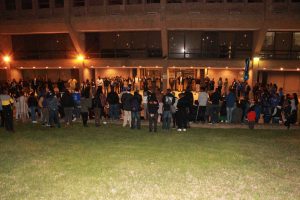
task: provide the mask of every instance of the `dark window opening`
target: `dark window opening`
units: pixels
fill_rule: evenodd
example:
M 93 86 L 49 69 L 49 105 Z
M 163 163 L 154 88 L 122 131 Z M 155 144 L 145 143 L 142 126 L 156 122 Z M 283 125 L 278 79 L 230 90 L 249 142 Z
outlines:
M 32 9 L 32 0 L 22 0 L 21 4 L 22 8 L 22 9 L 26 10 L 27 9 Z

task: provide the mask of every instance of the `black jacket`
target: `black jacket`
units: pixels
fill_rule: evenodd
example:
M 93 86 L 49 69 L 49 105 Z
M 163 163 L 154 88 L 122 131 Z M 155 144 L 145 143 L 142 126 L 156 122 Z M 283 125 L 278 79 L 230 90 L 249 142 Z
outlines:
M 31 95 L 30 95 L 28 99 L 28 107 L 37 107 L 38 106 L 38 102 L 36 97 Z
M 62 107 L 74 107 L 74 102 L 73 98 L 71 94 L 64 93 L 62 96 L 61 101 Z
M 122 106 L 123 110 L 130 111 L 131 111 L 131 100 L 133 96 L 131 93 L 124 93 L 121 98 Z
M 119 97 L 117 93 L 115 92 L 110 92 L 109 94 L 108 92 L 107 99 L 107 100 L 110 105 L 114 105 L 119 103 Z
M 157 99 L 153 97 L 154 98 L 150 97 L 148 101 L 148 110 L 149 114 L 157 114 L 158 112 L 159 107 L 159 103 Z

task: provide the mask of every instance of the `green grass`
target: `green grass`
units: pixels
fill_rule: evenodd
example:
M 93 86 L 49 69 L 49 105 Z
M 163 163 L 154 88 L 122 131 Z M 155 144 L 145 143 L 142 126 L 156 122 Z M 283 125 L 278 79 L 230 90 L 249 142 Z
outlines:
M 237 129 L 191 129 L 187 133 L 167 132 L 161 131 L 157 134 L 149 134 L 145 126 L 142 131 L 135 131 L 115 125 L 109 125 L 98 128 L 93 127 L 83 128 L 80 123 L 71 128 L 51 129 L 44 128 L 37 125 L 17 125 L 17 132 L 12 135 L 0 130 L 0 200 L 13 199 L 65 199 L 167 199 L 189 200 L 196 199 L 300 199 L 300 130 L 280 131 L 259 130 L 254 131 Z

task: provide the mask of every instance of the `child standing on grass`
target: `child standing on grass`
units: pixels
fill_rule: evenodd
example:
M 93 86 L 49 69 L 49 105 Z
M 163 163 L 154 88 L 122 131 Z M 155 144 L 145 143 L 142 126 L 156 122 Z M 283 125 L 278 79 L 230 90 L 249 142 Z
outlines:
M 255 122 L 256 116 L 256 114 L 254 110 L 254 107 L 251 107 L 248 112 L 247 117 L 248 121 L 249 129 L 252 129 L 250 130 L 254 129 Z

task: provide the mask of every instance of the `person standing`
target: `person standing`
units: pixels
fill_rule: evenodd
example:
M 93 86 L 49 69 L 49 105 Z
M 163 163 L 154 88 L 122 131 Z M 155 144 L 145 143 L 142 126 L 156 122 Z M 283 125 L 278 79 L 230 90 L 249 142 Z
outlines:
M 32 123 L 37 123 L 36 118 L 36 111 L 38 104 L 37 97 L 36 99 L 35 94 L 36 93 L 32 92 L 29 97 L 28 100 L 28 106 L 30 109 L 30 111 Z
M 209 97 L 208 93 L 204 90 L 206 89 L 202 87 L 200 89 L 199 98 L 198 96 L 199 108 L 199 117 L 201 122 L 204 123 L 205 121 L 205 116 L 207 105 L 207 104 Z
M 25 122 L 27 117 L 28 117 L 28 107 L 26 101 L 26 96 L 25 98 L 24 93 L 22 90 L 20 93 L 20 96 L 18 97 L 19 107 L 20 105 L 19 110 L 20 108 L 19 112 L 20 118 L 22 122 Z
M 38 104 L 41 110 L 42 117 L 41 121 L 43 126 L 44 125 L 47 125 L 45 126 L 49 125 L 49 113 L 46 97 L 46 93 L 45 93 L 41 95 L 39 99 Z
M 128 121 L 130 127 L 131 125 L 131 100 L 133 96 L 129 91 L 130 91 L 130 88 L 126 88 L 126 91 L 122 94 L 121 99 L 122 106 L 124 114 L 123 119 L 123 127 L 126 127 Z
M 90 97 L 90 88 L 88 85 L 88 88 L 87 86 L 83 92 L 83 96 L 80 102 L 81 108 L 81 114 L 83 125 L 84 127 L 88 127 L 87 123 L 88 119 L 88 111 L 90 107 L 91 109 L 92 105 L 92 99 Z
M 149 98 L 148 93 L 149 92 L 145 91 L 143 93 L 143 105 L 144 111 L 143 116 L 144 114 L 144 120 L 147 120 L 148 118 L 148 96 Z
M 12 96 L 8 95 L 8 90 L 4 89 L 3 92 L 3 94 L 0 94 L 0 98 L 2 110 L 2 114 L 3 112 L 1 119 L 3 116 L 4 121 L 4 125 L 7 131 L 12 132 L 14 132 L 13 121 L 13 111 L 12 109 L 14 101 L 11 97 Z
M 214 123 L 218 123 L 219 122 L 219 118 L 220 104 L 219 106 L 221 97 L 220 92 L 220 88 L 216 88 L 214 93 L 211 96 L 211 121 L 214 125 Z
M 119 108 L 119 98 L 118 94 L 114 91 L 114 87 L 111 87 L 111 91 L 108 93 L 107 97 L 107 101 L 109 105 L 109 115 L 112 121 L 113 120 L 118 120 L 119 118 L 120 113 Z
M 58 114 L 58 103 L 59 103 L 57 98 L 53 90 L 47 94 L 47 104 L 49 112 L 49 123 L 50 127 L 54 127 L 54 124 L 56 124 L 59 129 L 60 127 L 60 122 Z
M 171 119 L 172 119 L 171 107 L 175 102 L 175 98 L 172 94 L 170 89 L 167 89 L 167 91 L 165 95 L 163 97 L 163 101 L 162 99 L 163 105 L 163 122 L 162 129 L 164 129 L 169 130 L 170 128 Z
M 222 77 L 220 77 L 218 81 L 218 90 L 221 95 L 222 92 L 222 88 L 223 84 Z
M 101 99 L 101 95 L 103 95 L 103 94 L 102 90 L 103 91 L 101 87 L 98 87 L 98 88 L 95 95 L 93 102 L 93 108 L 95 116 L 95 125 L 96 127 L 100 126 L 100 121 L 103 111 L 103 107 Z
M 177 108 L 178 110 L 176 114 L 177 117 L 178 127 L 177 131 L 182 132 L 180 131 L 184 131 L 185 132 L 187 128 L 188 116 L 187 110 L 188 106 L 188 102 L 185 97 L 183 93 L 182 93 L 180 94 L 179 95 L 179 99 L 177 104 Z
M 227 122 L 230 123 L 232 122 L 232 114 L 235 104 L 236 100 L 236 96 L 235 95 L 234 90 L 230 90 L 229 94 L 226 97 L 226 104 L 227 118 Z
M 148 105 L 149 119 L 149 132 L 153 132 L 151 131 L 157 132 L 157 121 L 158 113 L 159 103 L 156 97 L 155 93 L 152 94 L 151 93 L 148 99 Z
M 70 92 L 66 89 L 63 95 L 62 94 L 61 103 L 64 110 L 64 115 L 65 113 L 64 119 L 66 126 L 69 126 L 71 124 L 72 120 L 72 118 L 74 106 L 75 105 L 74 102 L 73 98 Z
M 134 128 L 141 129 L 141 124 L 140 115 L 141 109 L 142 97 L 139 93 L 138 91 L 135 91 L 132 99 L 131 100 L 131 129 L 136 129 Z

